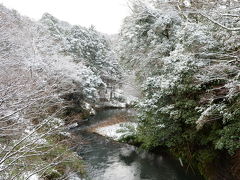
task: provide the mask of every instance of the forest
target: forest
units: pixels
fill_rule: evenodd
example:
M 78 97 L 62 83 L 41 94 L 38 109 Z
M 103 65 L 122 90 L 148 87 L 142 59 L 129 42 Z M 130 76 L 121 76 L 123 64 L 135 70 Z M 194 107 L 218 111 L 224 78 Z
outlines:
M 240 128 L 239 120 L 240 116 L 239 101 L 239 37 L 239 3 L 232 1 L 223 2 L 215 1 L 208 3 L 202 1 L 191 3 L 172 3 L 165 5 L 158 1 L 150 5 L 139 2 L 133 5 L 133 14 L 125 19 L 121 33 L 121 39 L 120 54 L 121 60 L 136 71 L 138 80 L 142 85 L 144 97 L 138 105 L 140 111 L 138 132 L 136 140 L 142 142 L 143 146 L 150 149 L 162 146 L 168 147 L 173 154 L 184 159 L 187 164 L 196 166 L 205 174 L 216 176 L 210 167 L 217 166 L 219 170 L 219 180 L 223 177 L 221 173 L 225 161 L 232 162 L 231 170 L 233 175 L 239 175 L 239 166 Z
M 7 180 L 37 180 L 66 179 L 73 180 L 75 176 L 81 179 L 85 179 L 86 165 L 83 158 L 76 153 L 76 147 L 81 146 L 84 142 L 81 137 L 70 131 L 74 128 L 80 127 L 83 122 L 90 119 L 104 109 L 132 108 L 137 111 L 136 120 L 133 126 L 125 127 L 123 136 L 119 141 L 139 147 L 143 151 L 156 153 L 163 151 L 175 158 L 187 171 L 198 172 L 203 179 L 216 180 L 240 180 L 240 2 L 235 0 L 134 0 L 129 3 L 130 14 L 123 21 L 120 32 L 114 35 L 110 35 L 99 32 L 92 26 L 88 28 L 62 21 L 48 13 L 43 14 L 42 19 L 35 21 L 21 15 L 15 10 L 11 10 L 0 4 L 0 179 Z

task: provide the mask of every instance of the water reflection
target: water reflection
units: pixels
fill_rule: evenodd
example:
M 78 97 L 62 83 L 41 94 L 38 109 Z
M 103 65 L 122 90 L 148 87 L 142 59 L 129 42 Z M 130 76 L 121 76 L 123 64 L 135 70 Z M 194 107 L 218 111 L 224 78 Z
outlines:
M 78 152 L 80 156 L 84 159 L 87 164 L 89 176 L 89 179 L 94 180 L 190 180 L 194 179 L 195 180 L 202 179 L 201 177 L 190 174 L 186 174 L 184 170 L 180 167 L 179 162 L 174 161 L 168 157 L 164 157 L 160 155 L 156 155 L 142 151 L 140 151 L 136 148 L 132 146 L 115 142 L 112 141 L 106 138 L 93 133 L 88 132 L 80 128 L 76 133 L 82 137 L 83 144 L 78 147 Z M 122 110 L 107 110 L 106 112 L 102 112 L 95 117 L 88 125 L 89 126 L 112 116 L 118 115 L 122 113 L 127 113 Z

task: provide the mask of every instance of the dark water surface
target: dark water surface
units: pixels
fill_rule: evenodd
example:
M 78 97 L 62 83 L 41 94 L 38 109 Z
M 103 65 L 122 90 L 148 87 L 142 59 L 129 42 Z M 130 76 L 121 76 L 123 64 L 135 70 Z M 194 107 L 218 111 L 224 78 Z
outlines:
M 105 110 L 100 112 L 82 125 L 77 129 L 75 131 L 82 139 L 84 143 L 78 147 L 78 154 L 83 158 L 86 163 L 88 175 L 90 180 L 202 180 L 201 177 L 192 173 L 186 173 L 186 170 L 181 167 L 179 161 L 176 161 L 169 157 L 149 153 L 138 150 L 136 147 L 121 143 L 118 143 L 94 133 L 87 132 L 86 128 L 110 118 L 118 116 L 126 115 L 130 115 L 130 118 L 135 113 L 130 110 L 119 110 L 115 109 L 113 110 Z

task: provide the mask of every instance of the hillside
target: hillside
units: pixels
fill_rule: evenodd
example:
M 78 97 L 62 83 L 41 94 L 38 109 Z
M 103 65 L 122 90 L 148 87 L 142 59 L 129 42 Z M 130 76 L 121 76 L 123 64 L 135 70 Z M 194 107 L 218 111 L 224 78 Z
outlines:
M 0 103 L 0 148 L 0 178 L 8 179 L 21 178 L 26 179 L 31 176 L 40 175 L 50 179 L 54 177 L 63 177 L 68 175 L 72 172 L 83 172 L 82 162 L 79 157 L 69 150 L 73 138 L 67 131 L 67 124 L 80 121 L 89 116 L 95 114 L 96 109 L 107 107 L 125 107 L 126 103 L 125 97 L 121 93 L 121 79 L 123 71 L 118 63 L 117 57 L 110 47 L 110 42 L 107 37 L 94 29 L 94 27 L 87 28 L 67 23 L 59 20 L 47 13 L 44 14 L 40 20 L 36 22 L 19 14 L 14 10 L 10 10 L 1 5 L 0 10 L 0 94 L 1 98 Z M 31 165 L 24 166 L 28 161 Z
M 239 107 L 240 97 L 240 71 L 239 56 L 240 44 L 239 3 L 235 1 L 213 1 L 206 3 L 202 1 L 172 1 L 168 2 L 156 1 L 149 3 L 142 1 L 135 1 L 132 5 L 132 14 L 126 18 L 121 30 L 119 43 L 121 44 L 119 49 L 121 62 L 136 72 L 138 81 L 142 86 L 143 98 L 139 104 L 139 121 L 138 134 L 134 137 L 137 143 L 141 143 L 143 147 L 152 150 L 168 148 L 174 156 L 183 160 L 183 164 L 188 167 L 198 168 L 207 179 L 239 179 L 239 175 L 240 121 L 240 111 Z
M 146 179 L 145 174 L 152 178 L 169 177 L 176 179 L 196 177 L 212 180 L 240 180 L 240 174 L 240 2 L 236 0 L 195 0 L 133 0 L 128 6 L 132 13 L 126 17 L 118 34 L 110 35 L 99 32 L 92 26 L 88 28 L 62 21 L 48 13 L 43 14 L 41 20 L 35 21 L 21 15 L 17 11 L 8 9 L 0 4 L 0 180 L 25 180 L 77 179 L 86 178 L 86 165 L 83 161 L 81 153 L 85 154 L 88 163 L 94 165 L 91 174 L 95 178 L 96 172 L 105 177 L 113 179 L 112 167 L 116 174 L 122 173 L 120 177 L 128 177 Z M 117 143 L 110 139 L 116 135 L 116 140 L 125 142 L 129 144 Z M 165 174 L 159 171 L 159 167 L 166 170 Z M 123 167 L 122 171 L 118 171 L 118 167 Z M 113 108 L 127 108 L 122 110 Z

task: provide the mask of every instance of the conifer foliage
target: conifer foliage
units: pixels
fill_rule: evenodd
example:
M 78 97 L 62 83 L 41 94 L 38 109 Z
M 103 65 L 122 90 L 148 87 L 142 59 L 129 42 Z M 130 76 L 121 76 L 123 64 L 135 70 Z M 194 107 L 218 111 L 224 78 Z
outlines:
M 143 143 L 143 147 L 151 149 L 161 146 L 169 147 L 176 156 L 184 159 L 188 163 L 197 165 L 203 172 L 207 170 L 205 165 L 215 161 L 217 152 L 227 152 L 230 156 L 235 154 L 240 147 L 240 78 L 240 52 L 240 29 L 240 10 L 238 1 L 173 1 L 166 1 L 157 0 L 150 3 L 145 1 L 134 1 L 132 7 L 132 14 L 125 19 L 122 27 L 120 41 L 120 55 L 121 61 L 137 72 L 137 78 L 141 84 L 144 97 L 139 103 L 140 114 L 137 140 Z

